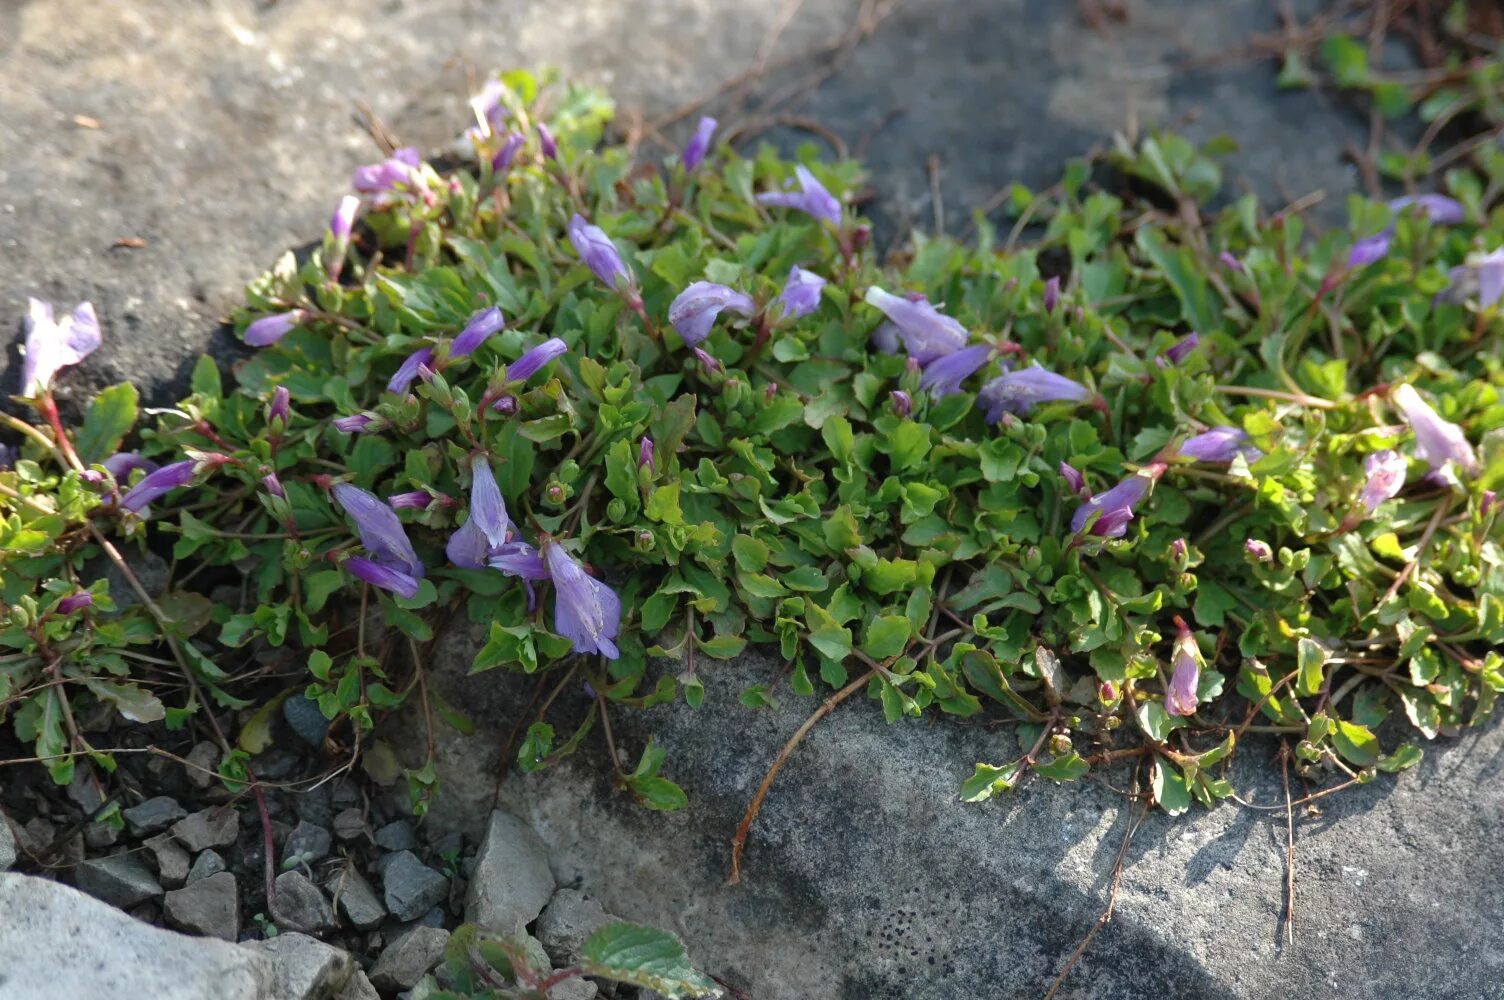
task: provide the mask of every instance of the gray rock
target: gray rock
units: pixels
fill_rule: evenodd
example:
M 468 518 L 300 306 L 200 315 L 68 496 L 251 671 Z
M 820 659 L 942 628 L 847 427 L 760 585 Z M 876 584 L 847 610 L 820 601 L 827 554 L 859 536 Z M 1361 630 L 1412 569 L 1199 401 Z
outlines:
M 186 876 L 186 883 L 192 883 L 198 880 L 228 870 L 222 857 L 216 852 L 212 850 L 205 850 L 195 858 Z
M 355 840 L 365 833 L 365 818 L 363 810 L 358 807 L 351 807 L 343 810 L 334 816 L 332 823 L 333 835 L 343 841 Z
M 239 831 L 239 814 L 234 808 L 224 807 L 213 807 L 196 812 L 173 824 L 171 832 L 189 851 L 195 853 L 209 848 L 227 846 L 234 843 Z
M 244 947 L 270 959 L 274 967 L 276 1000 L 325 1000 L 346 986 L 355 968 L 354 962 L 348 953 L 302 933 L 285 932 L 268 939 L 245 943 Z
M 0 876 L 0 946 L 0 994 L 11 1000 L 102 1000 L 106 998 L 138 998 L 142 1000 L 267 1000 L 273 981 L 272 964 L 263 957 L 219 940 L 190 937 L 143 923 L 99 901 L 60 884 L 11 872 Z
M 302 695 L 293 695 L 283 702 L 282 711 L 284 718 L 297 736 L 303 741 L 313 747 L 321 747 L 328 729 L 331 724 L 319 708 L 317 702 Z
M 549 1000 L 593 1000 L 599 994 L 599 988 L 595 982 L 581 978 L 573 978 L 562 982 L 552 987 L 549 991 Z M 650 994 L 640 992 L 638 1000 L 650 1000 Z
M 18 855 L 18 850 L 16 838 L 4 813 L 0 813 L 0 872 L 8 871 L 16 862 Z
M 127 852 L 110 856 L 85 860 L 74 869 L 74 882 L 78 889 L 105 902 L 124 909 L 161 895 L 164 890 L 136 853 Z
M 411 821 L 400 819 L 383 826 L 376 831 L 373 838 L 376 845 L 389 852 L 412 851 L 418 846 Z
M 606 913 L 597 901 L 572 888 L 561 888 L 554 895 L 537 919 L 535 933 L 556 967 L 568 967 L 578 962 L 586 939 L 598 929 L 619 919 Z
M 85 843 L 91 852 L 100 851 L 117 843 L 120 837 L 120 830 L 117 825 L 106 822 L 95 822 L 87 824 L 84 828 L 83 834 Z
M 146 800 L 135 806 L 121 810 L 131 835 L 138 837 L 144 837 L 166 829 L 187 815 L 186 810 L 174 799 L 169 796 L 158 796 Z
M 387 916 L 386 909 L 369 883 L 351 864 L 347 864 L 334 884 L 334 890 L 337 906 L 350 925 L 362 930 L 368 930 L 379 925 Z
M 202 789 L 207 788 L 216 780 L 215 773 L 220 757 L 220 748 L 211 741 L 202 741 L 194 745 L 185 758 L 192 766 L 186 768 L 187 778 L 195 786 Z
M 441 874 L 426 866 L 411 851 L 402 851 L 383 858 L 380 867 L 383 884 L 383 898 L 387 909 L 396 920 L 406 922 L 417 919 L 446 898 L 448 891 L 448 880 Z
M 320 890 L 299 871 L 287 871 L 278 876 L 274 884 L 274 900 L 271 906 L 271 916 L 280 928 L 318 935 L 333 929 L 334 919 L 329 903 Z
M 183 888 L 167 892 L 164 899 L 164 910 L 169 920 L 176 926 L 184 930 L 233 942 L 238 938 L 240 916 L 238 888 L 235 876 L 228 872 L 220 872 L 194 880 Z
M 155 856 L 158 878 L 164 886 L 170 889 L 182 886 L 188 876 L 190 864 L 190 855 L 170 834 L 159 834 L 146 840 L 143 845 L 150 849 Z
M 311 863 L 328 857 L 332 844 L 331 835 L 327 829 L 301 819 L 286 840 L 283 847 L 284 860 L 296 857 L 303 863 Z
M 366 975 L 362 970 L 356 969 L 347 981 L 343 988 L 334 996 L 333 1000 L 380 1000 L 379 994 Z
M 381 952 L 370 974 L 371 983 L 380 991 L 391 992 L 412 988 L 441 959 L 450 935 L 446 930 L 421 925 L 412 928 L 393 941 Z
M 466 901 L 466 920 L 498 934 L 506 935 L 536 919 L 553 894 L 555 883 L 546 846 L 529 825 L 507 811 L 495 810 L 491 814 L 468 889 Z

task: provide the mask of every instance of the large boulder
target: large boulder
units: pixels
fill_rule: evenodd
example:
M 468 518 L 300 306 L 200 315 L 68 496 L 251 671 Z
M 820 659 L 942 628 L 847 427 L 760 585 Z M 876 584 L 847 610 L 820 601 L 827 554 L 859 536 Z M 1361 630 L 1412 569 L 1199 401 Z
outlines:
M 138 921 L 113 907 L 76 890 L 51 881 L 15 873 L 0 873 L 0 996 L 8 1000 L 115 1000 L 126 997 L 156 1000 L 262 1000 L 270 995 L 273 982 L 272 962 L 232 943 L 183 935 Z
M 707 671 L 707 696 L 698 711 L 680 703 L 612 714 L 616 743 L 632 759 L 651 736 L 669 752 L 663 774 L 684 786 L 691 804 L 683 813 L 650 813 L 616 790 L 598 735 L 559 768 L 524 776 L 513 771 L 502 786 L 501 804 L 540 832 L 559 883 L 579 887 L 621 918 L 666 926 L 683 936 L 695 961 L 761 1000 L 825 997 L 878 1000 L 1040 996 L 1106 906 L 1114 861 L 1137 806 L 1122 796 L 1134 777 L 1129 766 L 1068 787 L 1032 780 L 1010 798 L 974 805 L 959 802 L 958 787 L 978 760 L 997 763 L 1021 754 L 1007 725 L 937 716 L 886 724 L 876 703 L 853 697 L 816 726 L 779 775 L 747 842 L 741 885 L 726 885 L 731 837 L 756 787 L 782 745 L 818 703 L 781 691 L 775 708 L 751 712 L 736 700 L 741 687 L 775 678 L 779 664 L 755 654 Z M 1296 808 L 1294 946 L 1285 938 L 1285 817 L 1282 779 L 1272 744 L 1249 738 L 1236 757 L 1232 780 L 1254 809 L 1230 803 L 1177 817 L 1151 812 L 1131 839 L 1114 913 L 1062 989 L 1060 997 L 1248 998 L 1341 993 L 1356 1000 L 1486 997 L 1504 975 L 1504 853 L 1491 848 L 1504 815 L 1504 791 L 1490 769 L 1504 751 L 1504 726 L 1438 742 L 1417 769 Z M 536 680 L 467 672 L 473 637 L 453 629 L 435 651 L 432 685 L 451 704 L 466 705 L 477 725 L 471 738 L 448 733 L 439 740 L 441 789 L 435 813 L 465 827 L 481 826 L 500 751 Z M 588 707 L 583 694 L 561 693 L 551 717 L 564 738 L 569 713 Z

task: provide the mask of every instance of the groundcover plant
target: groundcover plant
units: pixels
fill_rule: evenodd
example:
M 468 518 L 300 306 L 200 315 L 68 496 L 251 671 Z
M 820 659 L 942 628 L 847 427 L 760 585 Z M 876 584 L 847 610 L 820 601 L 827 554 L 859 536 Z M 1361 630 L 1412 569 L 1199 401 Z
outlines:
M 418 697 L 437 720 L 466 721 L 425 691 L 425 652 L 436 633 L 468 618 L 490 629 L 472 668 L 546 675 L 543 692 L 584 685 L 596 706 L 575 730 L 555 732 L 545 697 L 516 762 L 534 771 L 609 730 L 609 713 L 705 693 L 700 678 L 754 643 L 778 647 L 785 673 L 743 678 L 749 711 L 775 697 L 866 694 L 894 721 L 928 712 L 1016 718 L 1024 750 L 956 775 L 961 798 L 981 801 L 1035 775 L 1067 782 L 1118 759 L 1144 763 L 1156 803 L 1173 813 L 1234 794 L 1222 770 L 1244 732 L 1284 732 L 1311 776 L 1358 782 L 1417 762 L 1420 742 L 1487 717 L 1503 684 L 1504 588 L 1493 487 L 1504 477 L 1498 303 L 1504 288 L 1499 215 L 1488 213 L 1504 164 L 1488 150 L 1439 190 L 1385 204 L 1353 200 L 1351 232 L 1312 234 L 1297 213 L 1262 214 L 1251 197 L 1221 202 L 1215 157 L 1166 135 L 1073 167 L 1047 195 L 1014 189 L 1010 234 L 978 218 L 974 242 L 922 237 L 883 262 L 852 203 L 860 166 L 718 148 L 708 119 L 684 153 L 660 169 L 601 139 L 612 108 L 601 94 L 509 73 L 476 97 L 463 167 L 442 170 L 407 148 L 357 172 L 318 250 L 285 258 L 252 286 L 236 322 L 250 353 L 227 378 L 205 358 L 178 406 L 142 416 L 132 384 L 105 389 L 68 427 L 51 387 L 106 337 L 89 308 L 31 306 L 22 394 L 33 418 L 3 417 L 13 443 L 0 470 L 0 709 L 61 783 L 82 758 L 112 766 L 99 711 L 173 728 L 206 716 L 229 748 L 223 778 L 244 787 L 283 697 L 306 689 L 355 755 L 381 712 Z M 686 805 L 652 744 L 620 779 L 648 808 Z M 171 579 L 153 594 L 128 568 L 142 547 L 171 557 Z M 267 650 L 288 646 L 308 668 L 291 686 L 258 666 Z M 416 799 L 432 792 L 432 764 L 407 773 Z

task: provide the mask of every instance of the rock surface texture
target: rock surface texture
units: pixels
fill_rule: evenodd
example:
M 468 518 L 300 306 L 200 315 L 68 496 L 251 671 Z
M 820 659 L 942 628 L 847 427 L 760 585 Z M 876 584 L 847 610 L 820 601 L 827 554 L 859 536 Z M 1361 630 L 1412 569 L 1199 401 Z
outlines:
M 266 958 L 227 942 L 187 936 L 150 926 L 71 888 L 35 877 L 10 873 L 0 874 L 0 992 L 7 1000 L 104 1000 L 108 998 L 150 998 L 154 1000 L 263 1000 L 271 995 L 274 968 Z

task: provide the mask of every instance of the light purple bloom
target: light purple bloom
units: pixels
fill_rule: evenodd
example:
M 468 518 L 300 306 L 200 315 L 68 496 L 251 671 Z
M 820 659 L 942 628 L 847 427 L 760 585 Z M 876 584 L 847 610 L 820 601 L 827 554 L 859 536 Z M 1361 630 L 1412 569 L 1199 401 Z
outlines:
M 352 187 L 358 192 L 376 194 L 391 192 L 401 185 L 416 187 L 418 182 L 417 168 L 421 163 L 421 156 L 415 147 L 404 147 L 393 152 L 391 156 L 380 163 L 356 168 L 352 178 Z
M 393 495 L 387 498 L 388 505 L 394 510 L 410 509 L 425 510 L 430 504 L 433 498 L 427 491 L 417 490 Z
M 549 575 L 548 569 L 537 549 L 524 541 L 512 541 L 491 552 L 488 561 L 489 565 L 508 575 L 528 581 L 539 581 L 548 579 Z
M 379 422 L 381 418 L 369 412 L 336 418 L 332 422 L 333 426 L 338 430 L 345 433 L 363 433 Z
M 1023 416 L 1036 404 L 1062 401 L 1080 403 L 1089 399 L 1092 395 L 1087 388 L 1070 379 L 1036 365 L 1031 367 L 1004 373 L 989 381 L 981 390 L 978 400 L 987 406 L 986 419 L 988 423 L 997 423 L 1005 412 Z
M 102 334 L 97 317 L 91 304 L 86 302 L 80 304 L 59 322 L 55 320 L 52 305 L 29 297 L 22 373 L 22 396 L 33 397 L 47 390 L 61 368 L 78 364 L 102 344 Z
M 1072 532 L 1081 532 L 1094 513 L 1100 515 L 1091 527 L 1090 533 L 1102 537 L 1123 537 L 1136 508 L 1147 497 L 1154 480 L 1148 475 L 1140 473 L 1128 477 L 1109 489 L 1092 497 L 1076 510 L 1071 522 Z
M 1068 463 L 1061 462 L 1058 467 L 1058 472 L 1071 492 L 1077 495 L 1089 498 L 1090 494 L 1082 474 Z
M 270 495 L 279 499 L 286 499 L 286 495 L 285 490 L 277 476 L 273 473 L 267 475 L 261 479 L 261 483 Z
M 1219 259 L 1222 264 L 1229 269 L 1238 273 L 1246 273 L 1246 269 L 1243 263 L 1234 255 L 1230 251 L 1224 250 L 1219 254 Z
M 863 300 L 881 311 L 895 324 L 909 354 L 923 365 L 935 359 L 958 351 L 965 347 L 969 337 L 967 331 L 958 321 L 941 313 L 923 297 L 916 299 L 893 295 L 876 286 L 871 286 L 866 293 Z
M 246 327 L 243 338 L 245 343 L 251 346 L 262 347 L 275 343 L 306 319 L 307 313 L 299 308 L 288 311 L 263 317 L 253 322 Z
M 818 220 L 840 225 L 841 217 L 841 204 L 804 165 L 800 165 L 795 168 L 801 191 L 796 193 L 790 191 L 762 193 L 756 196 L 760 204 L 793 208 L 806 212 Z
M 159 468 L 159 464 L 134 452 L 121 452 L 110 456 L 101 463 L 109 474 L 119 482 L 125 482 L 131 472 L 138 468 L 150 473 Z
M 1166 356 L 1172 364 L 1178 364 L 1198 347 L 1200 342 L 1199 333 L 1192 332 L 1178 341 L 1166 351 Z
M 1368 475 L 1359 500 L 1371 515 L 1381 504 L 1397 495 L 1404 486 L 1407 470 L 1407 461 L 1403 456 L 1392 450 L 1384 450 L 1368 455 L 1363 465 Z
M 920 382 L 920 387 L 931 392 L 936 398 L 961 392 L 961 382 L 985 366 L 993 350 L 988 345 L 974 345 L 936 359 L 925 366 Z
M 790 321 L 801 318 L 817 310 L 820 304 L 822 291 L 827 282 L 823 277 L 795 265 L 790 272 L 784 288 L 779 297 L 778 302 L 782 310 L 781 318 L 786 321 Z
M 1446 475 L 1447 466 L 1454 466 L 1471 475 L 1478 471 L 1478 459 L 1459 425 L 1443 420 L 1419 395 L 1410 384 L 1401 384 L 1392 391 L 1391 400 L 1400 411 L 1414 433 L 1417 455 L 1430 466 L 1432 471 Z
M 890 320 L 885 320 L 869 335 L 869 341 L 874 348 L 884 354 L 892 355 L 898 352 L 900 340 L 900 335 L 898 326 Z
M 716 119 L 708 116 L 700 117 L 695 131 L 685 148 L 681 161 L 687 172 L 693 172 L 703 160 L 709 148 L 712 136 L 718 124 Z
M 1273 550 L 1266 542 L 1256 539 L 1246 539 L 1245 544 L 1245 552 L 1257 562 L 1269 562 L 1273 560 Z
M 477 455 L 471 461 L 472 481 L 470 501 L 470 519 L 476 522 L 492 548 L 498 547 L 506 542 L 510 526 L 509 515 L 489 460 L 485 456 Z
M 342 244 L 349 239 L 361 203 L 359 198 L 353 195 L 346 195 L 340 201 L 330 221 L 330 234 L 337 244 Z
M 557 142 L 551 131 L 546 124 L 539 122 L 537 128 L 541 151 L 544 157 L 550 160 L 557 160 L 558 153 Z
M 273 397 L 266 410 L 266 419 L 269 424 L 278 421 L 285 425 L 290 421 L 290 392 L 286 386 L 278 385 L 274 391 Z
M 687 346 L 694 347 L 703 342 L 709 335 L 717 316 L 725 309 L 749 318 L 756 310 L 755 304 L 749 296 L 723 285 L 705 281 L 696 281 L 684 289 L 673 301 L 668 312 L 668 318 Z
M 1449 272 L 1450 284 L 1437 298 L 1459 304 L 1473 296 L 1477 297 L 1479 309 L 1485 309 L 1495 305 L 1504 297 L 1504 246 L 1486 254 L 1474 254 L 1469 256 L 1463 265 L 1453 268 Z
M 393 510 L 369 492 L 348 483 L 337 483 L 332 488 L 333 496 L 354 521 L 362 544 L 375 562 L 396 569 L 411 578 L 420 579 L 424 576 L 424 569 L 414 550 L 402 524 Z
M 344 564 L 353 576 L 369 584 L 392 592 L 405 599 L 411 599 L 416 597 L 421 585 L 421 577 L 416 577 L 404 571 L 396 565 L 378 562 L 372 559 L 357 556 L 347 559 Z
M 492 159 L 492 168 L 494 172 L 501 172 L 509 169 L 515 160 L 517 154 L 525 144 L 526 136 L 516 131 L 510 131 L 500 148 Z
M 481 92 L 471 98 L 470 103 L 477 121 L 484 123 L 487 129 L 495 129 L 506 119 L 508 112 L 502 101 L 508 92 L 508 86 L 500 80 L 492 79 L 484 84 Z
M 516 361 L 507 366 L 505 375 L 508 381 L 525 381 L 544 367 L 567 352 L 567 346 L 561 338 L 553 337 L 528 350 Z
M 1430 222 L 1440 224 L 1458 224 L 1465 220 L 1465 208 L 1461 203 L 1450 197 L 1434 193 L 1427 193 L 1419 195 L 1399 197 L 1389 202 L 1389 208 L 1397 214 L 1411 206 L 1417 206 Z
M 84 608 L 92 606 L 94 601 L 93 597 L 90 592 L 85 591 L 70 595 L 60 600 L 55 609 L 58 614 L 69 615 Z
M 567 228 L 568 236 L 577 253 L 595 276 L 610 288 L 620 293 L 626 292 L 633 284 L 631 275 L 618 250 L 608 235 L 600 228 L 587 222 L 579 213 L 572 216 Z
M 446 544 L 446 555 L 451 563 L 462 568 L 473 569 L 483 568 L 490 550 L 489 544 L 484 532 L 472 513 L 471 517 L 459 528 L 451 534 Z
M 164 466 L 149 474 L 125 494 L 121 501 L 121 506 L 139 514 L 146 506 L 175 489 L 185 486 L 193 479 L 195 472 L 195 462 L 191 460 L 184 460 Z
M 901 390 L 894 390 L 890 395 L 894 413 L 901 418 L 906 418 L 911 414 L 913 407 L 913 399 L 908 392 Z
M 639 440 L 638 463 L 639 468 L 646 466 L 652 471 L 656 472 L 655 451 L 655 445 L 651 437 L 645 435 Z
M 542 552 L 543 558 L 555 588 L 555 609 L 554 632 L 571 640 L 574 650 L 581 652 L 598 652 L 609 659 L 617 659 L 620 654 L 614 640 L 619 632 L 621 612 L 620 600 L 610 587 L 586 574 L 582 566 L 552 540 L 545 540 Z
M 1347 267 L 1352 268 L 1362 267 L 1382 259 L 1388 255 L 1392 239 L 1392 229 L 1387 229 L 1381 233 L 1357 241 L 1351 249 L 1347 261 Z
M 1172 654 L 1172 676 L 1166 692 L 1165 708 L 1169 714 L 1182 717 L 1194 714 L 1198 705 L 1199 674 L 1201 657 L 1195 639 L 1184 622 L 1176 618 L 1179 631 Z
M 430 347 L 423 347 L 409 355 L 402 363 L 392 377 L 387 386 L 389 392 L 400 395 L 407 393 L 411 385 L 423 370 L 431 369 L 434 357 L 434 350 Z
M 1240 428 L 1229 426 L 1216 426 L 1205 432 L 1191 437 L 1182 444 L 1178 451 L 1178 456 L 1199 461 L 1218 463 L 1228 463 L 1241 453 L 1249 463 L 1256 461 L 1264 454 L 1253 445 L 1247 433 Z
M 1058 304 L 1061 282 L 1059 276 L 1053 276 L 1045 282 L 1043 301 L 1043 307 L 1046 313 L 1052 313 Z
M 475 351 L 490 337 L 505 327 L 505 319 L 500 308 L 493 306 L 473 314 L 462 331 L 451 344 L 449 356 L 455 358 L 467 356 Z

